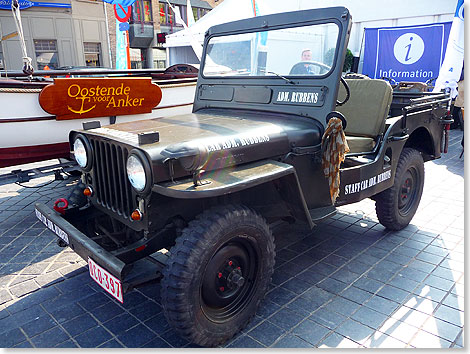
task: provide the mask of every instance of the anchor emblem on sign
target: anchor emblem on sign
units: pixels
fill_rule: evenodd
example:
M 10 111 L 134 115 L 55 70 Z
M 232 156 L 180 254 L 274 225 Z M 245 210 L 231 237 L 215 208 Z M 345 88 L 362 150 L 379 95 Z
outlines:
M 67 106 L 68 110 L 74 113 L 81 114 L 86 113 L 90 111 L 96 107 L 96 105 L 94 105 L 90 108 L 89 109 L 85 109 L 83 108 L 85 100 L 85 98 L 88 102 L 90 101 L 90 97 L 87 97 L 83 96 L 81 97 L 76 97 L 76 99 L 81 99 L 82 101 L 81 105 L 80 110 L 75 110 L 73 109 L 69 106 Z

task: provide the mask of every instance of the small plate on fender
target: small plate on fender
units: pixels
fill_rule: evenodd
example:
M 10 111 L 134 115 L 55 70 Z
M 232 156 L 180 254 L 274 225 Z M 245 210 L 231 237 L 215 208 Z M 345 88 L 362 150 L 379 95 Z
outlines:
M 115 298 L 123 304 L 122 288 L 121 281 L 97 264 L 90 258 L 88 258 L 89 272 L 90 276 L 105 290 Z

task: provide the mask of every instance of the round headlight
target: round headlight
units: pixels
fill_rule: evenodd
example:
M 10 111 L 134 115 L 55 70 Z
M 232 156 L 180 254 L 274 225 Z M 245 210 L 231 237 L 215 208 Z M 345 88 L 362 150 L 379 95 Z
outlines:
M 88 160 L 87 153 L 84 142 L 79 138 L 77 138 L 74 142 L 74 155 L 76 160 L 80 167 L 84 168 L 87 166 Z
M 134 155 L 130 155 L 127 161 L 126 167 L 127 169 L 127 175 L 131 184 L 136 190 L 140 192 L 144 190 L 146 185 L 146 176 L 144 166 L 141 161 L 138 157 Z

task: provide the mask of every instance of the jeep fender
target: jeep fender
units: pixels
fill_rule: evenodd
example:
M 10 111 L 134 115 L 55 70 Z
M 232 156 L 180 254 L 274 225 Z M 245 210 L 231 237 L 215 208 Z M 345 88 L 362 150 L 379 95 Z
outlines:
M 272 160 L 264 160 L 220 170 L 211 171 L 202 174 L 196 186 L 192 178 L 188 178 L 181 180 L 156 184 L 152 188 L 153 192 L 172 198 L 183 199 L 189 199 L 212 198 L 247 190 L 268 182 L 276 181 L 280 195 L 282 199 L 290 209 L 296 219 L 306 222 L 312 228 L 314 225 L 308 210 L 295 169 L 292 165 Z

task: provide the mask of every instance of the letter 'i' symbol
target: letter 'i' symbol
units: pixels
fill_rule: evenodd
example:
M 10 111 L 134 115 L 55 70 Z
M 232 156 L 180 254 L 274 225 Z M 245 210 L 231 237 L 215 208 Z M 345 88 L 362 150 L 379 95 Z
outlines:
M 411 58 L 410 59 L 409 55 L 411 48 L 411 42 L 413 39 L 413 37 L 410 37 L 410 43 L 406 46 L 404 47 L 407 48 L 407 52 L 405 57 L 405 61 L 409 61 Z

